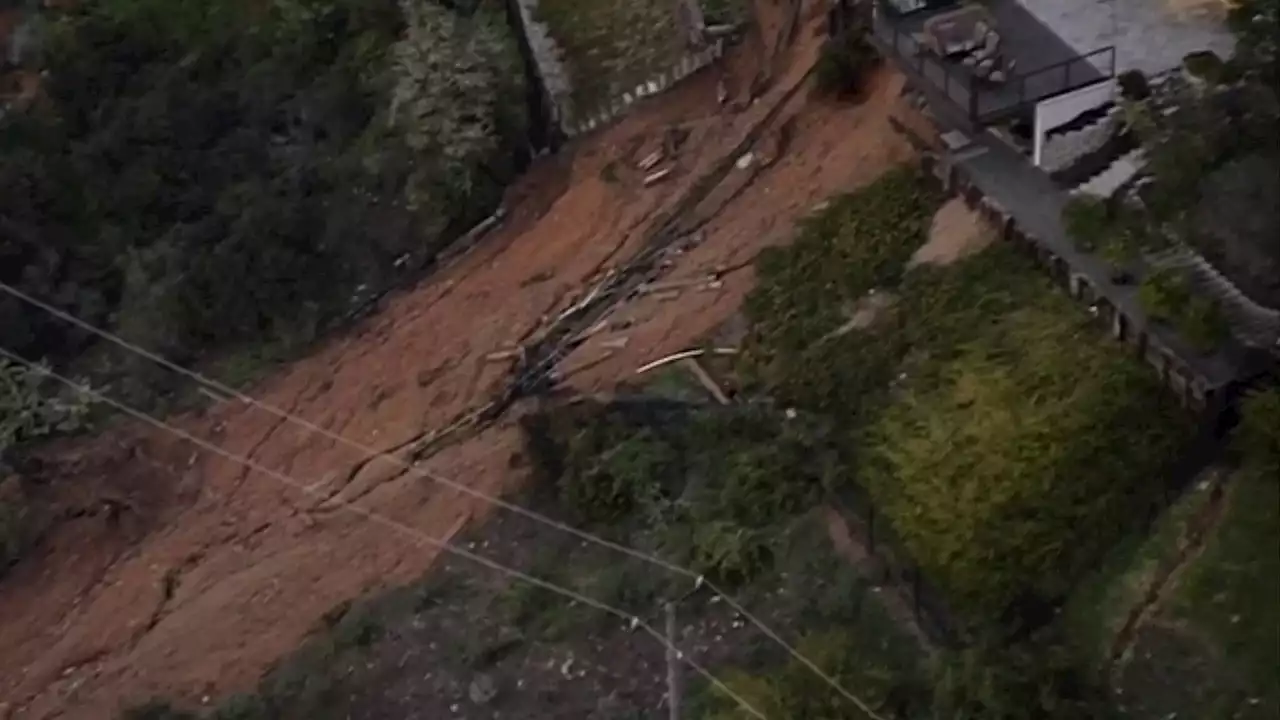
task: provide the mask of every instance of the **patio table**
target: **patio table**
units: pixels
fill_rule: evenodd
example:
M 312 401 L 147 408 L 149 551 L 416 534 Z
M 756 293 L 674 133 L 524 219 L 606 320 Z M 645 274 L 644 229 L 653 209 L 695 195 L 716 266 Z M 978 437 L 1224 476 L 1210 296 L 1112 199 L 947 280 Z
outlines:
M 940 14 L 925 21 L 922 27 L 922 42 L 933 52 L 944 59 L 970 54 L 982 45 L 982 37 L 977 31 L 980 24 L 991 30 L 995 30 L 997 24 L 994 18 L 986 8 L 979 5 L 967 5 L 958 9 Z

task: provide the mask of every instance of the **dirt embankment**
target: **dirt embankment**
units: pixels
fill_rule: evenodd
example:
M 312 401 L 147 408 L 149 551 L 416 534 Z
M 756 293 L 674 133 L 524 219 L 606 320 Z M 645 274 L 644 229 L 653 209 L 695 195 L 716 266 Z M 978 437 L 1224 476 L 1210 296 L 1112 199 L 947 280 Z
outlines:
M 253 395 L 357 442 L 384 449 L 399 448 L 481 404 L 505 381 L 509 366 L 485 357 L 526 339 L 607 269 L 619 266 L 651 240 L 650 230 L 765 117 L 773 117 L 743 169 L 731 169 L 681 221 L 701 228 L 702 240 L 667 267 L 666 280 L 701 276 L 710 270 L 745 265 L 761 247 L 786 240 L 794 220 L 827 195 L 868 182 L 912 152 L 887 124 L 901 83 L 887 74 L 876 78 L 861 106 L 831 105 L 788 90 L 802 80 L 816 53 L 818 15 L 805 8 L 793 45 L 774 47 L 789 16 L 785 3 L 760 2 L 764 31 L 726 59 L 727 104 L 717 102 L 718 74 L 710 71 L 643 105 L 617 125 L 578 140 L 561 156 L 543 161 L 512 191 L 509 221 L 450 268 L 388 303 L 381 313 L 255 388 Z M 68 512 L 41 550 L 0 583 L 0 718 L 101 720 L 125 704 L 162 694 L 190 703 L 251 687 L 265 668 L 296 645 L 326 611 L 346 599 L 415 577 L 430 565 L 437 551 L 411 545 L 382 528 L 162 433 L 127 424 L 112 432 L 58 449 L 48 464 Z M 173 423 L 234 453 L 438 537 L 487 511 L 481 502 L 412 476 L 390 462 L 361 463 L 361 453 L 250 407 L 230 401 Z M 612 312 L 631 320 L 625 345 L 602 357 L 606 332 L 578 348 L 561 366 L 593 365 L 567 380 L 580 389 L 604 389 L 649 360 L 680 349 L 731 317 L 752 282 L 749 268 L 726 273 L 717 286 L 662 299 L 646 294 Z M 512 462 L 521 440 L 509 416 L 430 457 L 425 467 L 487 493 L 499 494 L 522 479 Z M 665 181 L 646 188 L 636 163 L 671 130 L 684 137 Z M 99 492 L 125 497 L 133 508 L 115 522 L 90 510 Z M 772 58 L 770 82 L 751 81 L 763 76 L 763 58 Z

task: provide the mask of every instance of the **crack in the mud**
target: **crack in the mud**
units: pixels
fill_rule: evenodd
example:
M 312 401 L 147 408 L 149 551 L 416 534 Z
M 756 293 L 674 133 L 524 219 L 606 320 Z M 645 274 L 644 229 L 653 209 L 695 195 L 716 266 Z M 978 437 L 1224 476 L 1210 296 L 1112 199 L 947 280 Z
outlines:
M 811 66 L 744 135 L 742 139 L 697 180 L 664 212 L 650 212 L 637 219 L 598 264 L 586 276 L 604 278 L 579 298 L 550 323 L 535 323 L 518 341 L 522 351 L 510 373 L 508 382 L 485 404 L 460 412 L 447 427 L 422 433 L 390 449 L 366 457 L 354 464 L 342 479 L 312 505 L 311 513 L 322 513 L 376 459 L 400 463 L 404 469 L 345 500 L 344 505 L 359 501 L 379 487 L 419 471 L 419 465 L 443 450 L 491 427 L 520 399 L 545 394 L 559 383 L 555 367 L 586 340 L 582 332 L 633 298 L 639 285 L 656 280 L 666 271 L 665 254 L 691 234 L 682 225 L 733 170 L 738 158 L 759 141 L 806 83 L 814 70 Z M 630 243 L 637 227 L 647 224 L 652 227 L 642 249 L 622 265 L 605 270 L 614 257 Z M 700 225 L 710 221 L 741 194 L 741 187 L 700 221 Z M 546 318 L 574 290 L 569 289 L 556 293 L 542 317 Z M 744 185 L 750 185 L 765 168 L 761 166 Z M 406 458 L 395 457 L 409 449 Z
M 509 374 L 510 380 L 489 402 L 470 413 L 476 431 L 492 426 L 514 403 L 523 398 L 542 394 L 556 386 L 555 366 L 585 341 L 581 332 L 632 298 L 638 285 L 653 281 L 665 271 L 663 254 L 689 235 L 680 226 L 714 190 L 733 169 L 737 159 L 763 136 L 802 88 L 806 86 L 814 70 L 812 65 L 744 135 L 742 139 L 686 190 L 667 211 L 647 214 L 635 224 L 597 266 L 592 276 L 605 275 L 604 279 L 586 294 L 594 294 L 588 302 L 570 307 L 548 325 L 536 326 L 521 339 L 522 353 Z M 651 226 L 645 246 L 626 263 L 606 271 L 605 266 L 631 239 L 634 228 L 647 222 Z M 457 441 L 446 443 L 433 438 L 428 449 L 414 455 L 413 461 L 420 462 Z M 457 424 L 469 421 L 466 412 Z M 550 306 L 555 308 L 563 294 Z M 723 203 L 716 212 L 724 210 Z
M 303 401 L 306 390 L 304 385 L 294 396 L 285 409 L 280 409 L 273 412 L 275 418 L 272 424 L 243 456 L 246 460 L 253 461 L 255 456 L 274 436 L 284 424 L 292 422 L 298 407 Z M 245 464 L 241 472 L 233 483 L 227 497 L 233 496 L 238 493 L 254 469 L 250 464 Z M 247 409 L 254 410 L 263 409 L 250 404 Z
M 1209 496 L 1204 503 L 1188 521 L 1182 534 L 1178 539 L 1178 551 L 1172 559 L 1162 563 L 1143 592 L 1142 598 L 1129 612 L 1123 625 L 1114 638 L 1108 657 L 1109 674 L 1118 672 L 1131 652 L 1144 626 L 1149 623 L 1160 609 L 1167 594 L 1176 584 L 1176 578 L 1202 553 L 1206 541 L 1221 520 L 1224 509 L 1225 492 L 1223 480 L 1216 471 L 1209 481 Z

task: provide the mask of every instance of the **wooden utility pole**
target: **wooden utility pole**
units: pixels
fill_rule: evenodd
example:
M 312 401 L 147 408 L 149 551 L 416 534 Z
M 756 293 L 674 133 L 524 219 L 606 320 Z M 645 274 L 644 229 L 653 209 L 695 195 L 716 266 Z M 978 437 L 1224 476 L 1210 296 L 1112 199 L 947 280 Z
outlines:
M 680 720 L 681 694 L 679 668 L 681 661 L 676 646 L 676 616 L 674 603 L 667 602 L 665 606 L 666 614 L 666 625 L 665 632 L 668 643 L 667 656 L 667 690 L 669 715 L 669 720 Z

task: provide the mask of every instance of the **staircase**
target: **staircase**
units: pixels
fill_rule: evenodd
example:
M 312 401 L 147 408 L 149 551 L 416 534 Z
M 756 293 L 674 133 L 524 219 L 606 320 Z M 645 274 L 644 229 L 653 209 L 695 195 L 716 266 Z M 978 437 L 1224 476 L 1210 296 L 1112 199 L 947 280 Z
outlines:
M 1159 269 L 1176 269 L 1185 272 L 1194 290 L 1210 297 L 1217 301 L 1237 337 L 1248 344 L 1264 348 L 1275 348 L 1280 341 L 1280 311 L 1260 305 L 1249 298 L 1199 254 L 1186 247 L 1180 247 L 1151 255 L 1146 258 L 1152 267 Z
M 1111 104 L 1101 113 L 1096 115 L 1087 123 L 1058 132 L 1052 131 L 1046 135 L 1041 157 L 1041 168 L 1051 174 L 1067 170 L 1077 159 L 1100 150 L 1117 131 L 1115 122 L 1120 113 L 1119 108 Z
M 1102 171 L 1076 186 L 1071 193 L 1089 195 L 1103 199 L 1110 198 L 1122 187 L 1134 179 L 1145 164 L 1145 155 L 1142 148 L 1137 148 L 1127 152 L 1114 160 Z

